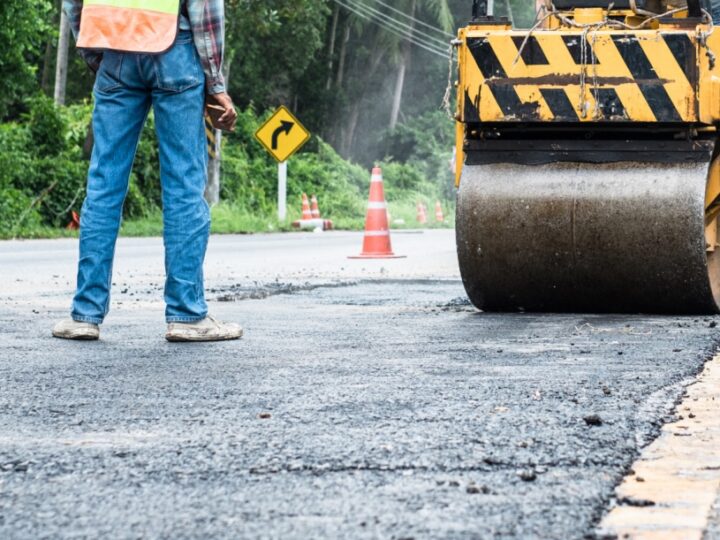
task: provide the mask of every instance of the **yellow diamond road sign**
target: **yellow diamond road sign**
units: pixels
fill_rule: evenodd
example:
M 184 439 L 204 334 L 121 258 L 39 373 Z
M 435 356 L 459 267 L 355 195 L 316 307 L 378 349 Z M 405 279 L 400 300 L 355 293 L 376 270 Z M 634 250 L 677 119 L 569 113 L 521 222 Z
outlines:
M 293 115 L 285 106 L 281 106 L 275 112 L 255 134 L 255 137 L 278 162 L 285 162 L 308 141 L 310 137 L 310 133 Z

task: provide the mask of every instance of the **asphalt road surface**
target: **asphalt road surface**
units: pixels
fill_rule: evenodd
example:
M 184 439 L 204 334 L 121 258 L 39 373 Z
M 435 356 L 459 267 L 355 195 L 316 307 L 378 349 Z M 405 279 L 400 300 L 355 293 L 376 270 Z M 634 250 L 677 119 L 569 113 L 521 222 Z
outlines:
M 593 537 L 599 521 L 613 502 L 613 491 L 643 447 L 656 436 L 686 387 L 716 350 L 719 336 L 714 318 L 592 315 L 485 314 L 469 306 L 458 276 L 451 231 L 428 231 L 423 234 L 394 234 L 395 249 L 408 259 L 352 262 L 345 257 L 359 251 L 361 236 L 345 233 L 212 238 L 207 267 L 210 308 L 220 318 L 241 322 L 247 330 L 243 341 L 203 345 L 170 344 L 163 341 L 162 254 L 159 239 L 120 241 L 113 309 L 98 343 L 64 342 L 50 338 L 51 323 L 67 314 L 76 254 L 75 241 L 1 242 L 0 246 L 0 538 L 508 538 L 571 539 Z

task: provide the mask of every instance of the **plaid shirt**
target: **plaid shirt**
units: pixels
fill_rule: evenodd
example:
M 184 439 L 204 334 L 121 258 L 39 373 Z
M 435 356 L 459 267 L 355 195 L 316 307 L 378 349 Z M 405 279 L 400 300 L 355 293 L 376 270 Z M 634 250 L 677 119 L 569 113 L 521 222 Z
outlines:
M 208 93 L 215 94 L 227 91 L 222 71 L 222 67 L 224 51 L 224 0 L 183 0 L 182 4 L 187 7 L 187 12 L 195 43 L 206 77 Z M 76 39 L 79 32 L 83 0 L 63 0 L 63 6 L 68 18 L 73 33 Z M 102 59 L 102 52 L 87 50 L 80 50 L 80 54 L 93 69 L 97 70 Z

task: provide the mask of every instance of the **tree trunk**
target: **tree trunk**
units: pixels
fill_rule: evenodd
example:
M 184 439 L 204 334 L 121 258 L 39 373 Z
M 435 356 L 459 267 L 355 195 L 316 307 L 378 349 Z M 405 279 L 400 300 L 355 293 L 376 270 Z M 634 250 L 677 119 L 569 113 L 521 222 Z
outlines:
M 403 53 L 400 62 L 396 79 L 393 102 L 389 127 L 393 130 L 397 125 L 401 108 L 406 72 L 410 62 L 412 53 L 412 42 L 406 41 L 403 45 Z M 414 17 L 416 12 L 417 0 L 412 0 L 409 16 Z M 415 22 L 412 18 L 411 27 L 411 36 L 414 35 Z
M 209 152 L 208 161 L 208 180 L 205 191 L 205 198 L 208 204 L 212 207 L 220 202 L 220 187 L 221 165 L 221 153 L 222 131 L 213 129 L 208 121 L 206 124 L 206 130 L 213 134 L 212 138 L 208 137 L 208 148 Z
M 405 78 L 406 66 L 406 54 L 404 51 L 398 71 L 396 79 L 393 101 L 389 126 L 392 131 L 397 125 L 400 111 Z
M 326 90 L 330 91 L 332 84 L 332 73 L 334 60 L 336 37 L 336 35 L 339 17 L 339 6 L 337 3 L 334 9 L 328 53 L 328 63 L 327 72 L 328 72 L 326 84 Z
M 44 93 L 49 96 L 55 90 L 51 88 L 51 71 L 54 66 L 52 65 L 53 45 L 52 39 L 46 42 L 46 47 L 44 55 L 41 82 L 41 87 Z
M 206 121 L 205 125 L 208 135 L 208 168 L 207 173 L 208 179 L 205 191 L 205 197 L 206 201 L 210 206 L 214 206 L 220 202 L 221 177 L 222 151 L 222 140 L 223 134 L 221 130 L 214 129 L 210 123 Z M 223 74 L 227 85 L 229 82 L 231 65 L 233 60 L 233 55 L 228 55 L 224 63 Z
M 387 50 L 376 45 L 373 49 L 371 59 L 370 68 L 365 72 L 364 77 L 365 82 L 360 93 L 353 102 L 352 106 L 345 129 L 341 133 L 341 148 L 340 152 L 341 156 L 347 159 L 351 157 L 355 138 L 355 134 L 359 120 L 364 97 L 368 87 L 367 81 L 371 81 L 380 66 Z
M 336 87 L 341 88 L 343 83 L 344 75 L 344 71 L 347 53 L 347 47 L 350 37 L 351 29 L 349 21 L 347 21 L 346 24 L 345 32 L 341 48 L 336 81 Z
M 347 126 L 345 132 L 343 133 L 343 137 L 341 149 L 341 155 L 346 159 L 350 158 L 350 154 L 354 143 L 354 139 L 360 113 L 360 108 L 361 101 L 359 98 L 353 105 L 348 120 Z
M 64 10 L 61 10 L 60 23 L 60 27 L 57 56 L 56 73 L 54 93 L 54 98 L 57 105 L 65 105 L 67 77 L 70 30 L 69 23 Z

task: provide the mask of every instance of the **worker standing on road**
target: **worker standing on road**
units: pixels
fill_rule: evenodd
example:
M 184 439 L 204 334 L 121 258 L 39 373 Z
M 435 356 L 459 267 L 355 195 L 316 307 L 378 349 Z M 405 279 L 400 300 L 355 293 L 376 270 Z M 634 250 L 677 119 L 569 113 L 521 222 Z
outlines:
M 221 69 L 224 45 L 224 0 L 64 0 L 63 5 L 82 56 L 97 74 L 94 89 L 93 127 L 95 142 L 88 175 L 87 195 L 82 208 L 78 280 L 70 320 L 59 322 L 52 331 L 57 338 L 94 340 L 99 338 L 99 327 L 109 310 L 113 257 L 131 170 L 140 134 L 151 107 L 154 111 L 160 158 L 163 211 L 166 278 L 165 291 L 167 330 L 166 338 L 171 341 L 214 341 L 240 338 L 243 332 L 239 325 L 221 323 L 208 315 L 204 292 L 203 266 L 210 229 L 209 209 L 204 199 L 207 177 L 204 117 L 205 100 L 225 109 L 217 121 L 218 127 L 233 130 L 238 116 L 226 89 Z

